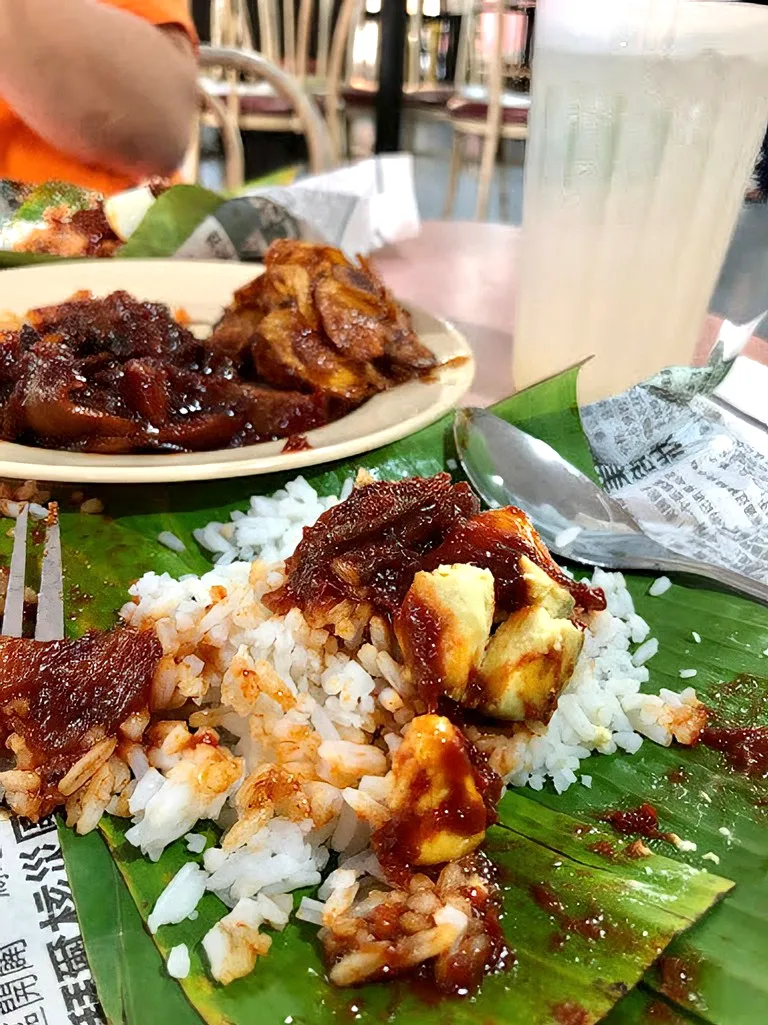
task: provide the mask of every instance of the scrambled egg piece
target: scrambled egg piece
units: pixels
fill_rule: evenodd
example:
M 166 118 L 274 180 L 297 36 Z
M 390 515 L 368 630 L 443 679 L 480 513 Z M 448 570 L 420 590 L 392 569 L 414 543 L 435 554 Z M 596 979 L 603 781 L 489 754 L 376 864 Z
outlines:
M 458 702 L 464 698 L 471 675 L 480 665 L 490 634 L 494 612 L 494 578 L 490 571 L 466 564 L 441 565 L 432 572 L 418 571 L 409 590 L 396 623 L 397 638 L 410 666 L 419 660 L 419 655 L 429 663 L 431 671 L 449 697 Z M 426 611 L 436 626 L 429 636 L 425 636 L 423 622 L 414 612 Z
M 531 720 L 547 722 L 555 709 L 560 692 L 572 675 L 583 644 L 583 632 L 568 619 L 554 619 L 544 606 L 539 605 L 526 607 L 512 614 L 498 629 L 492 638 L 476 679 L 481 695 L 475 703 L 478 708 L 495 718 L 514 721 Z
M 446 718 L 438 715 L 423 715 L 413 719 L 393 760 L 394 785 L 390 799 L 395 834 L 403 853 L 411 865 L 426 866 L 457 860 L 473 850 L 483 841 L 487 816 L 483 798 L 476 783 L 465 740 L 459 729 Z
M 561 618 L 568 619 L 572 616 L 575 606 L 575 600 L 571 594 L 531 560 L 526 555 L 520 557 L 519 567 L 526 585 L 527 595 L 527 605 L 541 606 L 555 619 Z

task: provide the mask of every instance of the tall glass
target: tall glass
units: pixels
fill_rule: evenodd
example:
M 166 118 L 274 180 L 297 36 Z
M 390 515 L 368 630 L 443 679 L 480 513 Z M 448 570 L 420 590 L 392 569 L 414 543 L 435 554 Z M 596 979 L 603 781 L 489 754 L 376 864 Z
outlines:
M 768 119 L 768 9 L 748 4 L 699 0 L 538 0 L 530 136 L 526 154 L 523 246 L 513 361 L 515 385 L 522 388 L 591 354 L 595 357 L 580 374 L 580 401 L 586 402 L 618 392 L 668 365 L 690 363 Z

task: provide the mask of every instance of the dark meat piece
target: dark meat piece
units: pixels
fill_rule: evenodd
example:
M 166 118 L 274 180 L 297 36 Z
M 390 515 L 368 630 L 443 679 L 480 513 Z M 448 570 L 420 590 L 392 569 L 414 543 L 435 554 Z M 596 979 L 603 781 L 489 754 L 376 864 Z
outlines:
M 555 562 L 525 513 L 513 506 L 484 512 L 467 521 L 458 523 L 442 544 L 429 553 L 424 560 L 422 568 L 429 571 L 446 564 L 466 563 L 490 570 L 494 576 L 497 608 L 506 612 L 514 611 L 526 604 L 525 584 L 519 564 L 521 556 L 525 555 L 558 583 L 572 594 L 577 606 L 589 611 L 603 610 L 606 606 L 603 591 L 575 581 L 566 575 Z
M 1 331 L 0 336 L 0 402 L 6 401 L 13 389 L 18 373 L 18 363 L 20 356 L 20 331 Z
M 78 298 L 70 303 L 34 311 L 30 318 L 34 323 L 0 338 L 0 395 L 5 400 L 0 417 L 0 432 L 5 439 L 39 443 L 48 447 L 106 453 L 209 450 L 281 438 L 317 427 L 329 420 L 331 413 L 322 395 L 279 391 L 238 380 L 232 360 L 223 353 L 213 352 L 172 319 L 166 307 L 139 303 L 122 292 L 101 300 Z
M 324 397 L 318 394 L 309 395 L 290 391 L 280 391 L 243 383 L 242 388 L 246 404 L 247 437 L 263 439 L 275 439 L 295 436 L 302 432 L 321 426 L 331 419 L 327 403 Z
M 137 425 L 101 405 L 89 405 L 84 402 L 90 397 L 87 382 L 79 372 L 71 351 L 64 345 L 53 342 L 39 341 L 20 360 L 18 381 L 3 410 L 2 435 L 6 440 L 20 440 L 28 435 L 51 439 L 54 447 L 68 447 L 73 443 L 82 444 L 92 437 L 104 436 L 125 439 L 126 451 L 131 446 Z
M 78 356 L 107 352 L 120 359 L 147 357 L 169 358 L 178 353 L 183 357 L 199 352 L 201 345 L 191 333 L 172 318 L 167 307 L 159 303 L 140 302 L 125 292 L 118 291 L 103 299 L 93 299 L 88 292 L 59 305 L 39 308 L 28 313 L 27 319 L 40 335 L 54 335 Z
M 154 673 L 162 655 L 162 648 L 154 632 L 120 628 L 108 633 L 90 633 L 79 639 L 46 642 L 0 637 L 0 745 L 14 734 L 22 739 L 26 748 L 24 770 L 35 770 L 42 780 L 40 815 L 45 815 L 62 800 L 55 785 L 78 759 L 100 740 L 115 736 L 118 728 L 129 716 L 148 707 Z
M 452 484 L 449 474 L 440 474 L 435 477 L 376 482 L 355 489 L 346 501 L 323 514 L 314 526 L 305 529 L 303 540 L 286 565 L 290 576 L 280 589 L 265 596 L 265 602 L 274 612 L 285 613 L 297 605 L 314 621 L 321 621 L 333 606 L 345 599 L 370 600 L 373 605 L 391 613 L 399 608 L 424 553 L 441 542 L 455 524 L 476 513 L 479 503 L 466 484 Z
M 215 351 L 227 357 L 241 367 L 249 357 L 252 343 L 264 314 L 258 309 L 244 305 L 227 311 L 206 343 Z

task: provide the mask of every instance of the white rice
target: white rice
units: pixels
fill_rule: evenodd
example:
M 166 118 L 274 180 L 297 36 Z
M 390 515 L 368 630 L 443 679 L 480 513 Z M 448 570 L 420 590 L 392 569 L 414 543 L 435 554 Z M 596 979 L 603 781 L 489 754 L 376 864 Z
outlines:
M 184 979 L 189 975 L 190 969 L 190 956 L 186 944 L 180 944 L 173 947 L 169 952 L 167 963 L 168 974 L 172 977 L 178 979 Z
M 363 878 L 382 879 L 381 868 L 369 846 L 371 830 L 386 807 L 391 781 L 389 759 L 402 741 L 399 730 L 411 717 L 408 680 L 386 645 L 385 631 L 371 629 L 371 640 L 355 651 L 324 630 L 310 629 L 299 610 L 273 617 L 260 598 L 283 582 L 284 562 L 299 542 L 303 529 L 340 500 L 333 496 L 321 497 L 300 477 L 270 498 L 253 497 L 248 512 L 233 512 L 230 524 L 210 523 L 194 535 L 213 555 L 216 565 L 201 577 L 146 573 L 131 589 L 132 599 L 120 613 L 134 627 L 154 625 L 165 655 L 155 683 L 154 702 L 161 707 L 189 699 L 212 713 L 235 740 L 233 751 L 243 766 L 237 779 L 219 791 L 202 793 L 174 746 L 152 748 L 137 772 L 128 806 L 134 819 L 126 838 L 155 861 L 169 843 L 184 836 L 189 853 L 203 853 L 203 868 L 191 861 L 175 876 L 150 915 L 150 930 L 191 917 L 205 889 L 216 894 L 232 911 L 207 934 L 203 943 L 214 977 L 227 982 L 233 960 L 269 944 L 262 927 L 283 928 L 293 907 L 291 891 L 320 884 L 319 899 L 302 898 L 296 917 L 318 925 L 335 907 L 349 907 Z M 504 742 L 504 783 L 541 790 L 550 779 L 558 793 L 578 782 L 591 788 L 592 776 L 580 770 L 592 753 L 637 752 L 646 736 L 663 745 L 671 744 L 670 711 L 684 713 L 695 701 L 694 691 L 643 693 L 649 674 L 646 664 L 660 648 L 647 623 L 637 614 L 622 574 L 596 570 L 591 582 L 605 591 L 608 608 L 591 616 L 581 657 L 548 725 L 520 729 Z M 249 817 L 237 803 L 243 780 L 283 763 L 312 783 L 302 784 L 312 813 L 275 804 L 265 818 L 232 839 Z M 205 848 L 205 836 L 189 832 L 200 819 L 213 819 L 226 829 L 221 845 Z M 370 743 L 385 710 L 397 724 L 397 732 L 384 732 L 381 748 Z M 332 851 L 339 853 L 339 867 L 322 881 Z M 243 680 L 260 681 L 249 697 Z
M 172 550 L 179 553 L 186 551 L 186 546 L 182 540 L 176 535 L 169 531 L 163 531 L 158 534 L 157 540 L 162 544 Z
M 207 843 L 206 837 L 202 834 L 192 833 L 188 833 L 184 838 L 187 849 L 190 853 L 199 854 L 204 851 Z
M 320 497 L 304 478 L 300 476 L 269 497 L 252 496 L 248 512 L 236 511 L 231 514 L 231 523 L 225 524 L 214 521 L 192 533 L 201 546 L 214 554 L 214 562 L 220 565 L 227 565 L 236 560 L 248 561 L 260 559 L 268 563 L 276 563 L 290 557 L 301 539 L 304 527 L 313 525 L 323 512 L 347 498 L 352 488 L 352 479 L 346 481 L 339 496 Z
M 648 593 L 651 596 L 660 596 L 670 589 L 672 585 L 671 580 L 665 576 L 661 576 L 654 581 L 649 588 Z
M 681 669 L 679 672 L 679 677 L 682 679 L 688 679 L 693 678 L 697 676 L 697 670 L 692 668 L 688 669 Z
M 189 862 L 180 869 L 159 897 L 147 921 L 150 932 L 154 935 L 160 926 L 179 923 L 189 916 L 196 908 L 205 891 L 207 879 L 206 873 L 195 863 Z

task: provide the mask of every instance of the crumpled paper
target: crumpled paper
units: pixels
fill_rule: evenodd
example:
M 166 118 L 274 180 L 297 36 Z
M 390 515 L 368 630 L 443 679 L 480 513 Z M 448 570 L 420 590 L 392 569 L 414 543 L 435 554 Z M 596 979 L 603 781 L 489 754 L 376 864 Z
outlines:
M 259 260 L 273 240 L 280 238 L 297 238 L 324 243 L 340 248 L 350 257 L 368 253 L 386 244 L 414 237 L 421 229 L 414 188 L 413 159 L 410 154 L 393 154 L 374 158 L 324 174 L 305 178 L 290 186 L 258 188 L 248 195 L 227 200 L 211 215 L 204 219 L 175 253 L 176 258 Z
M 747 325 L 737 326 L 726 323 L 707 365 L 700 368 L 669 368 L 620 395 L 583 407 L 582 420 L 604 488 L 622 503 L 650 537 L 674 551 L 700 561 L 728 568 L 768 583 L 768 434 L 762 422 L 738 409 L 739 389 L 728 384 L 732 376 L 750 376 L 750 365 L 762 370 L 760 365 L 737 355 L 762 317 Z

